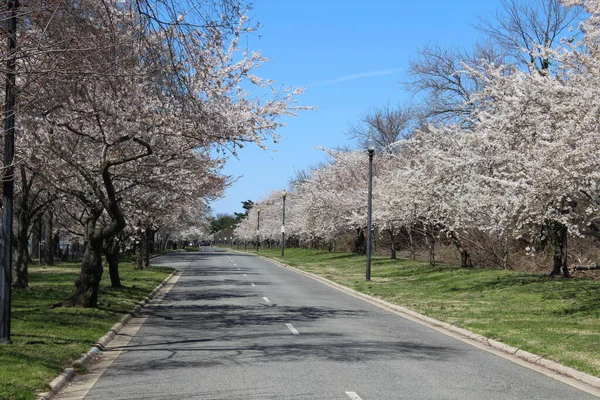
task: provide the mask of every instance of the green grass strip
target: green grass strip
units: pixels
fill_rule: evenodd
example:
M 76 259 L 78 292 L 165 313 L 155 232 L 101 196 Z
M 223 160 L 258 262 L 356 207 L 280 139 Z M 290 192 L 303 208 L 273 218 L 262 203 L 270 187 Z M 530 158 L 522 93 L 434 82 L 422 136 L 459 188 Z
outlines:
M 124 315 L 132 311 L 137 303 L 144 299 L 151 291 L 171 273 L 171 269 L 159 267 L 151 267 L 146 270 L 135 270 L 134 265 L 130 263 L 120 263 L 120 275 L 125 289 L 111 289 L 106 267 L 100 289 L 98 309 L 64 308 L 51 309 L 50 306 L 65 299 L 74 292 L 74 281 L 80 270 L 80 265 L 73 263 L 63 263 L 56 266 L 46 267 L 30 267 L 30 288 L 23 290 L 13 290 L 12 295 L 11 344 L 0 345 L 0 399 L 36 399 L 36 393 L 47 391 L 49 382 L 85 353 Z
M 547 358 L 589 374 L 600 376 L 600 281 L 585 279 L 550 279 L 546 275 L 504 270 L 484 269 L 465 269 L 444 265 L 432 267 L 425 263 L 403 259 L 393 260 L 381 257 L 373 257 L 371 282 L 365 282 L 366 257 L 362 255 L 303 249 L 286 249 L 282 260 L 280 248 L 261 248 L 259 254 L 272 258 L 305 271 L 310 272 L 359 291 L 411 309 L 433 318 L 459 326 L 488 337 Z

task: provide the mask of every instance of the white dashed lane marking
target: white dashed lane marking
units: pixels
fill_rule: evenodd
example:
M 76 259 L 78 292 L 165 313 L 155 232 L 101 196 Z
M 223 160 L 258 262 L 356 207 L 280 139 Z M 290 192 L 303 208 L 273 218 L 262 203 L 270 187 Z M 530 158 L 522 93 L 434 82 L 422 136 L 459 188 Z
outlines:
M 350 399 L 355 400 L 362 400 L 360 396 L 359 396 L 354 392 L 348 391 L 344 392 L 347 394 Z
M 270 301 L 267 297 L 263 297 L 263 299 L 266 303 L 270 303 Z
M 252 284 L 250 285 L 254 287 L 256 285 L 254 283 L 250 283 Z
M 295 335 L 299 335 L 298 329 L 297 331 L 296 328 L 294 328 L 292 324 L 288 323 L 286 323 L 286 325 L 291 332 Z

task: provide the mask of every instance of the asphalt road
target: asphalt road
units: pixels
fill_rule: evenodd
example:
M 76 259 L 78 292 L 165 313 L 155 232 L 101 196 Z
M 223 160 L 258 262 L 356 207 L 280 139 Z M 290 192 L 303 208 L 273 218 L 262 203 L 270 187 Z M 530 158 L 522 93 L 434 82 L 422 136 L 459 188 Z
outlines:
M 88 391 L 86 399 L 360 399 L 366 400 L 421 399 L 499 400 L 520 399 L 594 399 L 598 398 L 564 383 L 389 312 L 302 275 L 250 255 L 220 252 L 190 253 L 171 253 L 154 260 L 154 264 L 175 266 L 185 271 L 161 303 L 145 310 L 147 319 L 127 344 L 107 351 L 122 351 Z

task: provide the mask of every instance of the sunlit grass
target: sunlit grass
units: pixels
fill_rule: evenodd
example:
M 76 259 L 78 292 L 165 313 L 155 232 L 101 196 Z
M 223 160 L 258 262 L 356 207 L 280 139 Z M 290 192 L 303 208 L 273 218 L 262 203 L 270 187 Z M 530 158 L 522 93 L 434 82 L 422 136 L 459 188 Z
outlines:
M 470 330 L 594 375 L 600 376 L 600 291 L 600 281 L 581 279 L 551 279 L 544 275 L 502 270 L 480 269 L 465 269 L 444 265 L 432 267 L 425 263 L 401 259 L 395 260 L 374 256 L 372 263 L 372 282 L 365 282 L 365 256 L 348 253 L 331 253 L 327 251 L 300 249 L 285 249 L 285 259 L 281 259 L 281 249 L 261 249 L 259 255 L 270 257 L 360 291 L 409 308 L 429 316 Z
M 36 399 L 36 392 L 46 391 L 48 383 L 74 361 L 80 357 L 117 322 L 162 281 L 172 270 L 160 267 L 152 267 L 146 270 L 135 270 L 133 264 L 124 263 L 120 264 L 120 273 L 125 289 L 112 289 L 106 272 L 100 288 L 99 305 L 98 309 L 62 308 L 50 308 L 50 306 L 67 298 L 74 291 L 74 280 L 79 272 L 80 264 L 65 263 L 52 267 L 30 267 L 30 288 L 25 290 L 13 290 L 12 295 L 11 344 L 0 346 L 0 399 Z

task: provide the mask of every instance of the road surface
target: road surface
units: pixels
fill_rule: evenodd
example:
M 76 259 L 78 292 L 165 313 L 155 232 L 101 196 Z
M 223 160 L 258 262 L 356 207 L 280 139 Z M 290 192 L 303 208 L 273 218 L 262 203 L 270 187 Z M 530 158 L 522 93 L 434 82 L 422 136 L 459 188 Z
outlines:
M 355 400 L 432 399 L 488 400 L 533 399 L 593 399 L 597 397 L 562 382 L 387 311 L 300 274 L 251 255 L 214 251 L 199 253 L 171 253 L 154 260 L 153 264 L 180 267 L 184 272 L 160 303 L 147 308 L 143 315 L 133 321 L 134 330 L 123 330 L 104 353 L 108 358 L 87 378 L 87 383 L 75 382 L 59 399 L 186 399 L 351 399 Z

